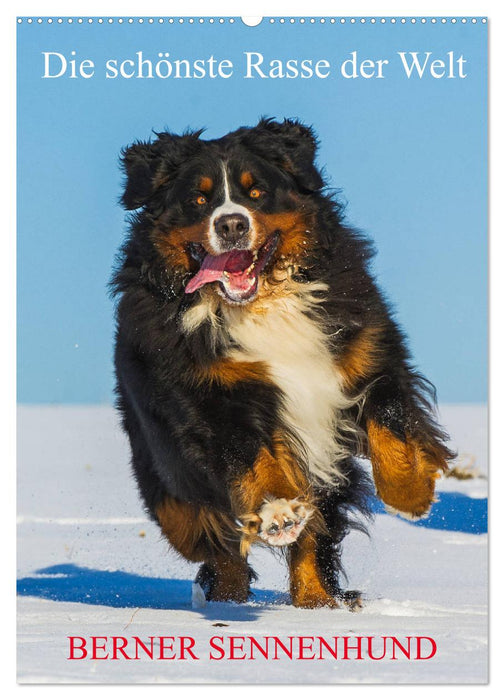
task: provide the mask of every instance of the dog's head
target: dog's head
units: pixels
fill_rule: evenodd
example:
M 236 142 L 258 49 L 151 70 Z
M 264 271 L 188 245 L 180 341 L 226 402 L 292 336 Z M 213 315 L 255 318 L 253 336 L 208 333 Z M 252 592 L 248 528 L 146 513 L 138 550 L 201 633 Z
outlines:
M 296 121 L 286 120 L 281 123 L 263 119 L 256 127 L 240 129 L 218 140 L 202 140 L 199 131 L 179 136 L 162 132 L 153 143 L 136 143 L 123 152 L 123 163 L 127 178 L 122 203 L 128 209 L 142 209 L 150 224 L 149 234 L 152 244 L 168 269 L 178 269 L 188 280 L 184 292 L 191 294 L 208 285 L 229 303 L 243 304 L 255 298 L 260 288 L 262 275 L 276 266 L 299 265 L 306 256 L 312 240 L 312 199 L 324 184 L 314 164 L 316 141 L 312 130 Z

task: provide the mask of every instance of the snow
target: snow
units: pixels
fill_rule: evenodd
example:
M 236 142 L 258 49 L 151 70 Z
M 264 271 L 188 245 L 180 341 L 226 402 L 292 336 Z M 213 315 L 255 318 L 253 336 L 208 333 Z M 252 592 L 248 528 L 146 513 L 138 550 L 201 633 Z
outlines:
M 297 610 L 288 603 L 286 568 L 280 558 L 264 547 L 253 550 L 251 562 L 260 578 L 254 585 L 255 599 L 246 605 L 211 603 L 194 610 L 191 606 L 191 587 L 197 568 L 174 554 L 143 511 L 129 469 L 129 451 L 113 408 L 106 406 L 19 406 L 18 420 L 18 680 L 23 683 L 331 683 L 485 683 L 487 679 L 487 539 L 483 519 L 487 493 L 487 408 L 481 405 L 441 406 L 441 418 L 465 464 L 472 462 L 481 476 L 470 480 L 439 479 L 439 496 L 432 518 L 417 525 L 378 511 L 368 537 L 356 532 L 345 539 L 344 558 L 349 587 L 364 591 L 365 607 L 359 614 L 345 609 Z M 210 637 L 222 637 L 228 649 L 232 639 L 246 651 L 251 636 L 263 645 L 267 637 L 276 636 L 286 644 L 290 637 L 322 638 L 332 644 L 333 638 L 396 637 L 403 645 L 409 635 L 434 638 L 438 650 L 430 660 L 409 660 L 402 655 L 378 661 L 356 657 L 291 660 L 280 653 L 278 660 L 255 654 L 254 660 L 209 660 Z M 69 636 L 94 637 L 176 637 L 193 637 L 198 659 L 69 660 Z M 442 509 L 451 508 L 462 503 L 464 519 L 477 518 L 476 527 L 458 527 L 458 519 Z

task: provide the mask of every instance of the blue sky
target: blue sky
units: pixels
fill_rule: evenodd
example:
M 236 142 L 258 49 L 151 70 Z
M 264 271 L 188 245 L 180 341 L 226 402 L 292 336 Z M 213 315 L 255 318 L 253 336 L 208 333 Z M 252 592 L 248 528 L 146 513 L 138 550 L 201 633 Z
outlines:
M 113 261 L 126 229 L 124 214 L 118 205 L 122 178 L 117 162 L 121 147 L 165 128 L 175 131 L 206 126 L 209 139 L 256 120 L 262 115 L 297 117 L 317 128 L 321 143 L 318 161 L 347 200 L 347 220 L 371 234 L 379 248 L 374 270 L 408 335 L 417 366 L 437 385 L 440 402 L 485 401 L 487 364 L 486 26 L 482 24 L 329 24 L 263 24 L 251 29 L 238 21 L 233 25 L 187 24 L 20 24 L 18 30 L 18 394 L 20 402 L 85 403 L 112 400 L 113 307 L 106 289 Z M 214 58 L 232 60 L 236 73 L 228 80 L 105 79 L 105 60 L 134 58 L 137 51 L 156 61 L 158 52 L 170 52 L 170 58 Z M 305 80 L 243 79 L 244 51 L 260 51 L 265 58 L 330 60 L 330 78 Z M 466 78 L 407 78 L 396 52 L 432 52 L 432 59 L 464 56 Z M 96 74 L 91 78 L 43 79 L 43 52 L 60 52 L 70 59 L 94 61 Z M 355 51 L 359 59 L 388 59 L 383 79 L 342 79 L 338 66 Z

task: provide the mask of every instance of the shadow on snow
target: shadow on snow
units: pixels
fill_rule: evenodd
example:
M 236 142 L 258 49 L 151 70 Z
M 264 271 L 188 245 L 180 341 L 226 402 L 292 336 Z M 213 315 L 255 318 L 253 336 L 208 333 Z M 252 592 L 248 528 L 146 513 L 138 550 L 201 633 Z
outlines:
M 146 608 L 164 610 L 191 610 L 191 580 L 152 578 L 122 571 L 106 571 L 81 567 L 74 564 L 60 564 L 38 570 L 34 575 L 18 580 L 17 589 L 19 596 L 30 596 L 57 601 L 71 602 L 122 608 Z M 478 534 L 487 533 L 487 499 L 474 499 L 458 493 L 440 492 L 428 518 L 411 523 L 413 526 Z M 290 603 L 289 595 L 269 590 L 253 590 L 253 597 L 248 605 L 240 605 L 229 603 L 210 603 L 206 607 L 197 609 L 198 613 L 209 620 L 252 620 L 257 618 L 264 606 Z M 379 500 L 373 499 L 371 506 L 374 513 L 385 513 L 385 508 Z
M 415 521 L 405 521 L 414 526 L 442 530 L 446 530 L 474 534 L 483 534 L 487 532 L 488 509 L 488 500 L 484 498 L 479 499 L 469 497 L 463 494 L 453 492 L 438 492 L 436 496 L 437 502 L 433 504 L 429 517 Z M 382 502 L 375 498 L 371 501 L 371 508 L 374 513 L 382 514 L 386 512 Z
M 59 564 L 39 570 L 33 574 L 17 581 L 17 591 L 19 596 L 29 596 L 62 602 L 70 602 L 121 608 L 146 608 L 164 610 L 191 610 L 191 590 L 192 582 L 188 580 L 154 578 L 121 571 L 107 571 L 86 568 L 72 564 Z M 289 603 L 289 597 L 285 594 L 268 590 L 253 590 L 253 596 L 249 604 L 245 605 L 213 602 L 194 611 L 211 620 L 252 620 L 257 618 L 265 605 Z

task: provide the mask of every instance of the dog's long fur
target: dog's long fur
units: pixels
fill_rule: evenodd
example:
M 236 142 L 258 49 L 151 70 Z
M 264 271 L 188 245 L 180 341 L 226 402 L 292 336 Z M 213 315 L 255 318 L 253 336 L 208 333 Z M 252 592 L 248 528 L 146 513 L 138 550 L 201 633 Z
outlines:
M 118 403 L 131 444 L 133 465 L 141 495 L 171 544 L 188 560 L 204 562 L 197 579 L 208 598 L 243 601 L 247 598 L 252 573 L 245 562 L 248 549 L 255 541 L 285 546 L 289 561 L 293 604 L 306 607 L 333 605 L 340 595 L 340 542 L 351 525 L 362 527 L 352 513 L 366 513 L 370 482 L 355 457 L 370 457 L 377 493 L 390 508 L 416 518 L 426 513 L 433 501 L 435 479 L 453 455 L 445 445 L 446 437 L 432 415 L 434 388 L 412 368 L 405 341 L 369 271 L 373 250 L 367 238 L 345 224 L 338 201 L 328 192 L 315 165 L 316 139 L 312 130 L 296 121 L 261 120 L 255 128 L 242 128 L 217 140 L 204 141 L 199 131 L 179 136 L 161 132 L 153 142 L 133 144 L 122 153 L 126 179 L 122 205 L 133 211 L 131 229 L 113 279 L 114 292 L 120 297 L 117 309 L 116 367 Z M 248 270 L 233 271 L 242 255 L 249 265 L 251 252 L 257 261 Z M 218 265 L 228 265 L 218 280 Z

